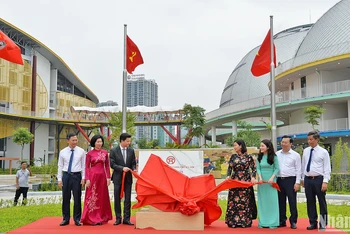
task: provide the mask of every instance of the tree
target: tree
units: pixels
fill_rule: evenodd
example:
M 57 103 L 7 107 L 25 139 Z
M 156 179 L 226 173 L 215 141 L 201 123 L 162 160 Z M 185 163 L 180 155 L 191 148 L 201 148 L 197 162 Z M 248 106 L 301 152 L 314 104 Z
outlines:
M 318 130 L 314 128 L 316 127 L 315 126 L 319 125 L 319 124 L 318 120 L 320 119 L 322 114 L 324 113 L 325 109 L 320 107 L 319 105 L 310 105 L 312 106 L 308 106 L 304 107 L 305 121 L 306 119 L 307 123 L 311 124 L 313 130 Z
M 139 149 L 147 149 L 147 140 L 144 136 L 143 138 L 139 139 L 137 143 Z
M 29 144 L 29 143 L 33 142 L 34 138 L 34 135 L 30 132 L 29 132 L 27 128 L 24 128 L 22 127 L 15 130 L 13 136 L 13 142 L 21 146 L 21 162 L 23 159 L 23 152 L 25 144 Z
M 184 113 L 183 114 L 183 126 L 188 129 L 188 133 L 183 144 L 188 145 L 191 141 L 194 136 L 198 137 L 203 136 L 204 132 L 203 128 L 205 123 L 205 113 L 204 115 L 205 110 L 204 108 L 197 106 L 193 106 L 189 104 L 185 104 L 183 108 Z
M 237 135 L 232 136 L 225 139 L 225 143 L 229 146 L 233 146 L 233 142 L 237 139 L 241 139 L 245 141 L 246 145 L 249 147 L 258 147 L 260 146 L 261 138 L 261 134 L 256 131 L 254 131 L 252 130 L 253 126 L 245 121 L 238 121 L 237 124 L 240 129 L 237 134 Z
M 271 136 L 272 132 L 272 128 L 271 119 L 270 122 L 265 121 L 262 117 L 262 119 L 260 121 L 264 123 L 265 124 L 270 136 Z
M 119 138 L 122 132 L 122 112 L 118 112 L 116 113 L 111 113 L 109 123 L 109 127 L 110 127 L 112 131 L 110 139 L 107 139 L 107 143 L 110 144 L 114 142 L 114 140 L 117 140 L 119 143 Z M 127 111 L 126 118 L 126 130 L 130 135 L 134 136 L 136 130 L 135 129 L 134 124 L 136 120 L 136 115 L 132 114 L 131 112 Z
M 159 140 L 157 139 L 152 139 L 151 141 L 147 142 L 147 140 L 144 136 L 144 138 L 139 139 L 138 143 L 137 141 L 138 147 L 140 149 L 153 149 L 158 148 L 159 144 Z

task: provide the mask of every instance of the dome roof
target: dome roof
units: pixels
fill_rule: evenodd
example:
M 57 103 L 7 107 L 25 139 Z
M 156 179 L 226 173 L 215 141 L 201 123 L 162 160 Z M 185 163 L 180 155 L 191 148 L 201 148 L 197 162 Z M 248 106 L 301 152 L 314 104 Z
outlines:
M 307 35 L 304 39 L 299 48 L 293 62 L 293 67 L 295 67 L 308 63 L 327 58 L 339 55 L 350 53 L 350 0 L 343 0 L 336 4 L 319 19 L 309 31 Z
M 267 95 L 270 93 L 268 85 L 270 78 L 269 74 L 258 77 L 254 77 L 250 71 L 252 63 L 260 46 L 258 46 L 249 52 L 238 64 L 229 77 L 222 94 L 220 104 L 220 108 L 256 98 Z M 283 63 L 293 58 L 312 25 L 308 24 L 288 29 L 281 32 L 274 36 L 274 41 L 276 48 L 276 59 L 277 64 Z

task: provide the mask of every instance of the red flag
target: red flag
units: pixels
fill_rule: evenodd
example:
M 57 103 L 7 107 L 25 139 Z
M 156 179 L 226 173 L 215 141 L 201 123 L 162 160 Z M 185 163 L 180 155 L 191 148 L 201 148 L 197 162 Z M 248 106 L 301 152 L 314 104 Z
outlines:
M 132 74 L 136 67 L 144 63 L 143 60 L 142 56 L 136 44 L 127 36 L 127 57 L 126 68 L 128 72 L 128 73 Z
M 2 58 L 13 63 L 23 65 L 23 60 L 21 55 L 21 51 L 19 47 L 5 34 L 0 30 L 0 58 Z
M 270 72 L 271 57 L 270 46 L 271 42 L 270 41 L 271 36 L 270 35 L 270 30 L 269 30 L 253 62 L 251 69 L 252 74 L 255 76 L 260 76 Z M 274 44 L 274 64 L 276 68 L 276 49 Z

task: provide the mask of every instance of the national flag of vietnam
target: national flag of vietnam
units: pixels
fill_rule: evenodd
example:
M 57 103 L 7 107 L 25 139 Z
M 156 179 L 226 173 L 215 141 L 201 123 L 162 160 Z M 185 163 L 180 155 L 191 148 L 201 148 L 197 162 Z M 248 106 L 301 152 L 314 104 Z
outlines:
M 251 69 L 252 74 L 255 76 L 261 76 L 265 74 L 270 72 L 271 57 L 271 53 L 270 48 L 271 48 L 270 43 L 271 45 L 270 38 L 271 38 L 270 34 L 270 30 L 269 30 L 253 62 Z M 274 65 L 276 68 L 276 49 L 274 44 Z
M 128 72 L 128 73 L 132 74 L 136 67 L 144 63 L 143 60 L 142 56 L 136 44 L 127 36 L 127 46 L 126 51 L 127 49 L 126 68 Z
M 18 64 L 23 65 L 23 60 L 21 55 L 21 51 L 19 47 L 5 34 L 0 30 L 0 58 L 2 58 L 10 62 Z

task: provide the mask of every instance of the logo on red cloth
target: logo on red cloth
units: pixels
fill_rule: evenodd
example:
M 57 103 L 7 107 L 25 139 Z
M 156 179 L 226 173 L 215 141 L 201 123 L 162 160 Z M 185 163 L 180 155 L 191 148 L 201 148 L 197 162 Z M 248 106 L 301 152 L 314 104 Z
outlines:
M 175 157 L 171 156 L 168 156 L 166 159 L 167 164 L 174 164 L 176 161 Z
M 0 41 L 0 50 L 4 49 L 6 46 L 6 42 L 1 40 Z M 3 39 L 1 37 L 0 35 L 0 39 Z

